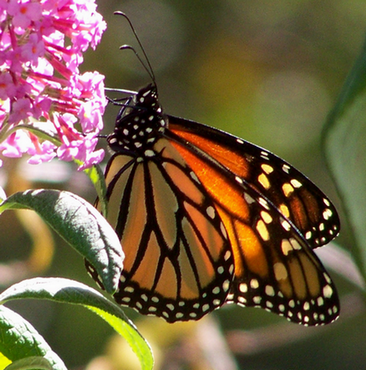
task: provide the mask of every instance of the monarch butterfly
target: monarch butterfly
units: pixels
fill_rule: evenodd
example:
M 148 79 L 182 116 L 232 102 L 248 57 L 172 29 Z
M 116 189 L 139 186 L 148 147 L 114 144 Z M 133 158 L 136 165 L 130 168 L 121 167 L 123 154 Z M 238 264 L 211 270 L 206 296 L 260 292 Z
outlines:
M 117 291 L 114 295 L 116 302 L 134 309 L 143 314 L 161 317 L 168 322 L 196 320 L 227 303 L 235 303 L 241 306 L 261 307 L 302 325 L 322 325 L 333 321 L 339 316 L 339 300 L 334 284 L 312 249 L 326 244 L 338 235 L 340 227 L 337 211 L 328 198 L 304 175 L 286 162 L 268 151 L 223 131 L 189 120 L 165 114 L 159 102 L 154 73 L 141 43 L 129 18 L 123 12 L 114 12 L 126 18 L 146 59 L 147 67 L 134 49 L 125 45 L 120 48 L 132 49 L 153 82 L 130 96 L 123 105 L 116 119 L 114 132 L 106 138 L 109 146 L 114 153 L 107 165 L 105 173 L 107 187 L 108 219 L 121 241 L 125 254 L 124 266 Z M 86 260 L 86 267 L 96 282 L 103 288 L 101 280 L 92 265 Z M 101 201 L 97 199 L 95 206 L 101 210 Z
M 143 88 L 129 98 L 118 114 L 114 131 L 107 139 L 110 148 L 114 151 L 105 172 L 109 213 L 108 219 L 120 238 L 125 254 L 124 269 L 114 298 L 119 304 L 131 307 L 143 314 L 159 316 L 169 322 L 196 320 L 227 303 L 263 308 L 282 316 L 293 322 L 305 325 L 320 325 L 334 321 L 339 315 L 339 303 L 335 286 L 312 249 L 326 244 L 338 234 L 340 226 L 336 210 L 327 197 L 305 176 L 283 160 L 266 150 L 220 130 L 189 120 L 166 115 L 159 103 L 155 82 Z M 100 280 L 92 266 L 87 262 L 88 270 L 96 281 Z M 95 207 L 101 207 L 98 199 Z

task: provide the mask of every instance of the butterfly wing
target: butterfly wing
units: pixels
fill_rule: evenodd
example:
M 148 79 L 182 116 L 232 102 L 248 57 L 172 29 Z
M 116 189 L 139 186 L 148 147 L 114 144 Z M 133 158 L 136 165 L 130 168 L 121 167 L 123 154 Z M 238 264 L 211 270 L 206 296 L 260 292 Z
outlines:
M 143 314 L 150 314 L 162 317 L 169 322 L 198 319 L 207 313 L 222 305 L 226 300 L 233 276 L 233 258 L 230 245 L 225 228 L 208 194 L 198 179 L 177 151 L 166 139 L 161 138 L 155 144 L 149 160 L 140 160 L 133 156 L 118 153 L 113 156 L 106 169 L 107 196 L 109 203 L 108 220 L 115 229 L 120 238 L 125 254 L 124 268 L 118 290 L 114 297 L 118 303 L 131 307 Z
M 209 126 L 176 117 L 169 116 L 169 126 L 170 130 L 219 162 L 256 190 L 280 210 L 284 217 L 290 220 L 302 234 L 312 248 L 318 247 L 327 244 L 339 233 L 340 223 L 336 209 L 330 201 L 317 186 L 312 183 L 307 177 L 279 157 L 266 150 L 232 135 Z
M 305 177 L 280 159 L 267 152 L 262 157 L 269 158 L 261 163 L 262 171 L 264 166 L 271 166 L 273 172 L 279 171 L 285 164 L 288 171 L 277 172 L 277 177 L 283 177 L 283 172 L 288 175 L 287 179 L 277 180 L 282 186 L 295 179 L 303 185 L 294 189 L 295 194 L 287 195 L 269 186 L 263 187 L 257 177 L 252 177 L 253 164 L 249 161 L 247 151 L 243 150 L 243 141 L 232 136 L 210 128 L 205 132 L 206 126 L 190 123 L 185 120 L 169 117 L 169 130 L 167 134 L 175 147 L 193 170 L 210 195 L 227 231 L 233 252 L 235 264 L 235 276 L 227 302 L 247 306 L 260 307 L 286 317 L 291 321 L 307 325 L 316 325 L 328 323 L 336 319 L 339 313 L 339 301 L 334 285 L 319 260 L 310 248 L 301 231 L 297 227 L 299 210 L 290 203 L 294 200 L 303 202 L 304 192 L 309 191 L 315 204 L 324 202 L 325 196 Z M 285 205 L 290 212 L 282 212 Z M 276 196 L 273 201 L 270 197 L 274 192 Z M 249 150 L 256 151 L 252 147 L 248 144 Z M 303 219 L 308 213 L 300 214 Z M 322 234 L 330 236 L 326 230 Z M 261 162 L 258 158 L 259 152 L 255 160 Z

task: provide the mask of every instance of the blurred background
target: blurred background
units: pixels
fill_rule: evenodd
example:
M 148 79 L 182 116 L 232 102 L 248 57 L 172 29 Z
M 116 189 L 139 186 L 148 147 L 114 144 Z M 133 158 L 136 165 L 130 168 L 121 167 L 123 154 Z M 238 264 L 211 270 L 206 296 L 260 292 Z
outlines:
M 109 26 L 97 50 L 86 52 L 83 71 L 97 70 L 106 76 L 106 86 L 134 90 L 150 82 L 150 77 L 130 50 L 119 51 L 119 46 L 129 44 L 139 49 L 136 40 L 124 18 L 113 14 L 117 9 L 125 12 L 132 22 L 143 44 L 156 76 L 161 104 L 167 113 L 191 119 L 217 127 L 268 149 L 290 162 L 312 179 L 338 206 L 342 218 L 342 209 L 321 153 L 320 135 L 328 113 L 334 104 L 346 77 L 363 44 L 366 28 L 366 8 L 364 0 L 242 0 L 116 1 L 99 1 L 98 9 Z M 153 347 L 157 369 L 243 369 L 247 370 L 308 369 L 364 369 L 366 361 L 366 315 L 360 289 L 355 284 L 357 276 L 346 277 L 329 269 L 341 296 L 343 313 L 338 321 L 326 327 L 308 328 L 298 326 L 263 310 L 230 306 L 219 310 L 198 323 L 168 325 L 160 319 L 145 318 L 130 310 L 126 312 Z M 133 355 L 123 340 L 115 336 L 107 324 L 82 308 L 35 301 L 25 301 L 10 305 L 31 321 L 71 369 L 87 366 L 91 369 L 138 369 Z M 42 242 L 32 249 L 32 231 L 41 224 L 33 213 L 6 212 L 1 219 L 0 273 L 2 286 L 23 278 L 21 271 L 26 271 L 28 275 L 62 276 L 82 281 L 94 287 L 94 282 L 86 275 L 82 258 L 56 236 L 41 228 Z M 96 195 L 85 174 L 75 172 L 76 166 L 58 162 L 31 168 L 21 160 L 16 167 L 13 162 L 6 163 L 8 174 L 8 194 L 23 188 L 46 186 L 70 190 L 93 202 Z M 343 219 L 341 236 L 335 241 L 346 250 L 351 249 L 350 231 Z M 118 108 L 109 106 L 105 117 L 105 134 L 112 132 Z M 339 252 L 333 245 L 322 248 L 326 265 L 332 264 L 332 257 Z M 56 248 L 50 248 L 53 238 Z

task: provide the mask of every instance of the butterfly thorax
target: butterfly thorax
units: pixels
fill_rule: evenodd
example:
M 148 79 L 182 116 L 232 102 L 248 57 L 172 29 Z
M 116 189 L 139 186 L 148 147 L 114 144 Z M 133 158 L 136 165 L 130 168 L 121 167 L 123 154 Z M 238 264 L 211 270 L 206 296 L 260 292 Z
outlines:
M 107 139 L 111 149 L 116 152 L 124 152 L 133 153 L 139 156 L 151 148 L 154 144 L 163 134 L 167 125 L 167 121 L 162 111 L 162 109 L 158 101 L 157 91 L 155 85 L 151 84 L 139 90 L 137 94 L 131 99 L 127 103 L 121 110 L 116 120 L 115 130 Z

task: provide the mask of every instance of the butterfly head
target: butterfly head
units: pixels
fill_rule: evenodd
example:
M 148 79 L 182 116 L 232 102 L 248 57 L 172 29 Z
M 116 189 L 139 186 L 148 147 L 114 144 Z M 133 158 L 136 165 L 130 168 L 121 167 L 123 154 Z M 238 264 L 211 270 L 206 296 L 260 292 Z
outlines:
M 135 96 L 121 110 L 116 120 L 114 132 L 107 139 L 110 147 L 113 151 L 134 153 L 139 156 L 152 146 L 163 134 L 167 125 L 167 121 L 163 113 L 158 99 L 157 90 L 155 84 L 150 84 L 145 87 L 141 88 Z
M 161 107 L 158 101 L 157 89 L 155 84 L 150 83 L 146 86 L 140 89 L 136 95 L 134 97 L 134 103 L 136 108 L 144 109 L 152 109 L 161 112 Z

